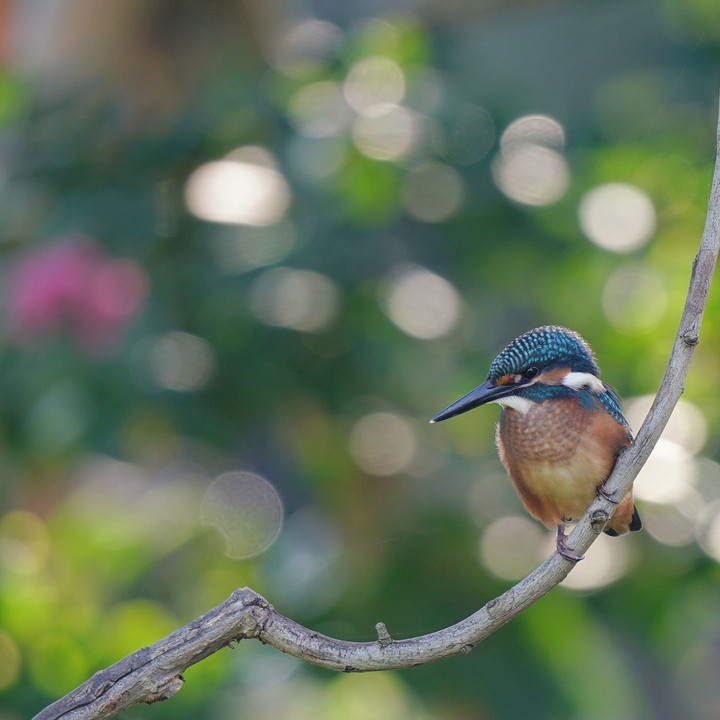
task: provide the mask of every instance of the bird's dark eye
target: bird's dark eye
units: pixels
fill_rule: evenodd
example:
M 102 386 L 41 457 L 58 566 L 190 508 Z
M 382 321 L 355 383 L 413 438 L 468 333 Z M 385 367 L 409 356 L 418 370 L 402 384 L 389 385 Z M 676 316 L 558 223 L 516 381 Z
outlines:
M 540 370 L 535 366 L 531 366 L 527 368 L 522 372 L 522 378 L 525 380 L 530 380 L 537 376 Z

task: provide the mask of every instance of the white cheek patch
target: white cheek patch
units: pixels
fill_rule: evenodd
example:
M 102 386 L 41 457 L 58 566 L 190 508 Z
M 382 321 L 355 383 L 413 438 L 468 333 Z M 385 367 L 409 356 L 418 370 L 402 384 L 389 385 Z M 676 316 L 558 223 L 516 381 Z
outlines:
M 600 379 L 591 373 L 579 372 L 570 372 L 562 379 L 562 384 L 576 390 L 587 389 L 595 393 L 604 393 L 605 389 L 604 385 Z
M 508 396 L 492 401 L 504 407 L 513 409 L 524 415 L 527 414 L 533 405 L 533 402 L 525 398 L 517 396 Z

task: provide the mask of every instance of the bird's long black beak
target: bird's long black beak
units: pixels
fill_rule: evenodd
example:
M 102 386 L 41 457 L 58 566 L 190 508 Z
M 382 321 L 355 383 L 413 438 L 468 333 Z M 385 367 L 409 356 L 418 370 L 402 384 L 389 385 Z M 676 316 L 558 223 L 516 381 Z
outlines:
M 517 385 L 494 385 L 488 380 L 481 385 L 464 396 L 431 419 L 431 423 L 439 422 L 464 413 L 479 406 L 513 394 L 518 389 Z

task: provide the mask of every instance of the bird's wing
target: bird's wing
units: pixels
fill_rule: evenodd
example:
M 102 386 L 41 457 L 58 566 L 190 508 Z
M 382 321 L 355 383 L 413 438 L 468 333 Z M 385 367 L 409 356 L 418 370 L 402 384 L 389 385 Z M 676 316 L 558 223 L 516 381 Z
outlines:
M 606 392 L 598 395 L 598 398 L 607 412 L 611 414 L 618 423 L 625 427 L 630 428 L 622 413 L 620 405 L 620 398 L 617 392 L 613 387 L 606 383 L 603 383 Z

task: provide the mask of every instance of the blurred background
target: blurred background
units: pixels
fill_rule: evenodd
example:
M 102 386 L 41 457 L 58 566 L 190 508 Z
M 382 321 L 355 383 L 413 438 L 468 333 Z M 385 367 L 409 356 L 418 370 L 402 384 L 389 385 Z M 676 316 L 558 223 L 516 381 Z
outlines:
M 493 406 L 434 427 L 427 419 L 484 380 L 490 360 L 513 337 L 538 324 L 566 324 L 593 345 L 605 377 L 624 397 L 627 417 L 637 431 L 665 368 L 702 229 L 713 166 L 720 52 L 720 6 L 704 0 L 510 1 L 164 0 L 1 0 L 0 5 L 0 300 L 0 719 L 27 718 L 95 672 L 221 603 L 237 586 L 249 585 L 298 622 L 346 640 L 373 640 L 380 619 L 398 639 L 430 632 L 461 620 L 535 567 L 554 548 L 550 535 L 525 513 L 495 455 Z M 468 655 L 405 672 L 333 675 L 248 641 L 188 669 L 186 687 L 168 703 L 131 709 L 123 718 L 375 719 L 716 718 L 720 701 L 720 407 L 720 296 L 713 291 L 685 395 L 635 489 L 646 531 L 614 540 L 602 536 L 563 585 Z

